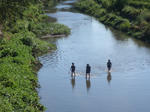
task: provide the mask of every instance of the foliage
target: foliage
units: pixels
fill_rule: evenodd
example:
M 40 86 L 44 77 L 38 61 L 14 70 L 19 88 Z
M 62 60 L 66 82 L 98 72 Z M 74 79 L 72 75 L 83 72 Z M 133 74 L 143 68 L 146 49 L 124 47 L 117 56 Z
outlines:
M 121 11 L 125 6 L 128 2 L 128 0 L 95 0 L 98 4 L 102 4 L 102 8 L 103 7 L 110 11 L 111 10 L 115 10 L 113 11 L 120 10 Z
M 70 33 L 70 29 L 66 26 L 61 24 L 55 23 L 41 23 L 39 24 L 33 24 L 31 28 L 32 33 L 33 32 L 38 36 L 49 34 L 53 35 L 62 34 L 69 35 Z
M 146 28 L 146 30 L 144 32 L 144 38 L 145 36 L 144 40 L 150 42 L 150 23 Z
M 79 10 L 95 17 L 100 21 L 107 25 L 112 26 L 112 27 L 127 33 L 127 34 L 131 35 L 136 38 L 143 40 L 147 42 L 150 42 L 149 34 L 150 14 L 150 0 L 81 0 L 75 4 L 75 7 Z
M 126 6 L 121 10 L 121 14 L 122 16 L 131 20 L 135 20 L 141 13 L 141 10 L 135 8 L 127 5 L 128 6 Z
M 139 21 L 137 22 L 147 21 L 145 22 L 150 22 L 150 10 L 145 10 L 143 11 L 142 11 L 140 15 L 139 15 L 137 19 Z
M 55 1 L 57 0 L 44 0 L 43 2 L 45 7 L 48 8 L 54 8 L 54 7 L 57 3 L 59 0 Z
M 119 27 L 120 30 L 124 31 L 128 31 L 129 30 L 131 26 L 129 21 L 127 20 L 123 22 L 122 22 Z
M 11 21 L 9 20 L 14 21 L 17 19 L 22 18 L 22 13 L 25 9 L 26 11 L 27 6 L 31 5 L 29 4 L 34 4 L 40 1 L 38 0 L 22 0 L 21 2 L 18 0 L 1 0 L 0 3 L 0 23 L 2 22 Z
M 150 9 L 150 0 L 132 0 L 128 1 L 128 3 L 129 5 L 134 7 L 137 8 L 146 8 Z
M 116 10 L 120 11 L 127 5 L 129 0 L 113 0 L 112 4 L 113 2 L 113 9 Z
M 37 87 L 38 83 L 37 76 L 35 75 L 35 71 L 32 70 L 33 63 L 37 62 L 33 56 L 39 55 L 55 48 L 55 46 L 44 41 L 42 41 L 36 38 L 34 34 L 30 32 L 19 32 L 21 33 L 16 33 L 9 41 L 5 39 L 4 38 L 1 42 L 0 53 L 1 60 L 0 58 L 0 69 L 1 67 L 0 76 L 0 95 L 1 103 L 0 101 L 1 106 L 0 111 L 6 112 L 5 111 L 9 112 L 16 111 L 14 112 L 27 111 L 32 111 L 36 112 L 40 111 L 44 111 L 44 107 L 40 104 L 39 103 L 39 98 L 37 93 L 35 89 Z M 10 106 L 9 110 L 5 107 Z M 36 49 L 34 47 L 35 45 Z M 35 55 L 32 54 L 34 53 Z
M 52 50 L 56 50 L 56 45 L 47 42 L 37 38 L 48 33 L 55 34 L 66 34 L 66 35 L 70 33 L 70 29 L 66 26 L 55 23 L 51 23 L 47 24 L 45 20 L 48 18 L 44 13 L 43 8 L 43 4 L 37 0 L 21 0 L 23 1 L 15 0 L 0 0 L 0 25 L 3 24 L 3 38 L 0 38 L 0 69 L 1 67 L 0 74 L 0 112 L 40 112 L 45 110 L 44 106 L 40 104 L 38 94 L 36 90 L 38 86 L 38 81 L 35 68 L 36 69 L 42 65 L 36 60 L 36 57 L 45 53 Z

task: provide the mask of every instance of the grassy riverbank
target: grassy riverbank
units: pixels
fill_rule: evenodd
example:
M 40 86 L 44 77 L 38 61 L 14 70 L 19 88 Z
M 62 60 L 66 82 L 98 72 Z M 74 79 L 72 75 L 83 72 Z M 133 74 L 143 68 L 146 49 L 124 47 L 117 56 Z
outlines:
M 114 28 L 127 33 L 127 34 L 139 39 L 147 42 L 150 43 L 150 0 L 131 0 L 133 1 L 127 0 L 79 0 L 75 5 L 76 9 L 80 10 L 80 11 L 95 17 L 100 21 L 107 25 L 111 26 Z
M 43 8 L 43 4 L 40 2 L 33 2 L 29 1 L 29 3 L 25 4 L 16 0 L 16 2 L 0 2 L 0 23 L 2 27 L 3 36 L 0 39 L 0 70 L 0 112 L 39 112 L 45 110 L 44 106 L 39 103 L 39 97 L 36 89 L 38 86 L 38 81 L 36 73 L 41 66 L 40 62 L 35 58 L 43 54 L 56 49 L 56 45 L 47 42 L 40 39 L 41 36 L 48 34 L 54 35 L 63 34 L 67 35 L 70 33 L 70 29 L 66 26 L 55 23 L 51 23 L 47 22 L 48 16 L 44 15 Z

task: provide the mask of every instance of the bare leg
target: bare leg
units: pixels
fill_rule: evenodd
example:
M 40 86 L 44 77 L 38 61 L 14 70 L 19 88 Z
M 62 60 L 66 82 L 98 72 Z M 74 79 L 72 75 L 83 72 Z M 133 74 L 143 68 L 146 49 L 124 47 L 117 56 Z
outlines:
M 72 72 L 71 75 L 72 78 L 74 73 L 74 72 Z
M 90 72 L 89 74 L 89 80 L 90 78 Z
M 109 66 L 108 68 L 108 72 L 110 72 L 111 68 Z
M 75 71 L 73 76 L 75 77 Z
M 86 78 L 87 80 L 87 75 L 88 75 L 86 72 Z

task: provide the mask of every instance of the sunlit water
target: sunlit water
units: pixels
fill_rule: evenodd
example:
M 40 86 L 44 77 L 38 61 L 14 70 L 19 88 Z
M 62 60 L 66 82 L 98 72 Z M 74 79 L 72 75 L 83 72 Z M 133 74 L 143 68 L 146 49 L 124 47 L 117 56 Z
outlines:
M 39 95 L 41 98 L 41 103 L 46 106 L 47 109 L 46 112 L 150 112 L 150 69 L 150 47 L 136 40 L 131 39 L 120 33 L 115 31 L 112 31 L 99 22 L 93 18 L 83 14 L 74 12 L 60 11 L 61 8 L 68 8 L 72 6 L 66 4 L 74 1 L 68 1 L 58 5 L 57 8 L 60 10 L 55 13 L 49 14 L 47 15 L 49 16 L 57 18 L 58 22 L 67 25 L 72 29 L 71 33 L 68 37 L 57 39 L 55 42 L 58 48 L 57 50 L 51 53 L 44 55 L 39 58 L 43 66 L 38 73 L 39 81 L 41 87 L 39 90 Z M 86 64 L 90 64 L 92 69 L 91 74 L 91 79 L 86 81 L 85 76 L 85 70 Z M 75 79 L 71 79 L 70 70 L 71 62 L 75 62 L 77 75 Z M 107 75 L 106 65 L 107 59 L 111 59 L 113 67 L 112 68 L 111 74 Z

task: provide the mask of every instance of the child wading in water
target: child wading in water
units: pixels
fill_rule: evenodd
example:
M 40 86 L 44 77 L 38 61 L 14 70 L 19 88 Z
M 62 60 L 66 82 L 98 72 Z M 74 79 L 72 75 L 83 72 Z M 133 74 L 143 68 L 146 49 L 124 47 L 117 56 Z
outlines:
M 111 61 L 109 59 L 107 63 L 108 72 L 110 72 L 112 65 Z
M 71 71 L 71 76 L 75 76 L 75 66 L 73 62 L 72 65 L 70 69 Z
M 90 76 L 91 68 L 89 64 L 87 64 L 86 69 L 86 79 L 88 75 L 90 79 Z

